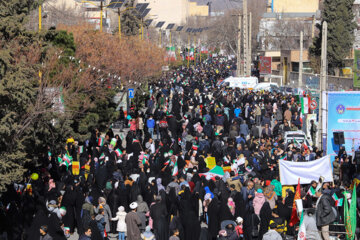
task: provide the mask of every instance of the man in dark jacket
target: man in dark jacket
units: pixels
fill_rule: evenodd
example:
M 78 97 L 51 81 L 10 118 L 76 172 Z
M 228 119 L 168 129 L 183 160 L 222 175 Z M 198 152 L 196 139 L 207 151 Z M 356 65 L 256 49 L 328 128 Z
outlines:
M 318 227 L 321 227 L 321 234 L 324 240 L 328 240 L 329 238 L 329 224 L 333 222 L 336 218 L 336 217 L 331 205 L 331 199 L 330 195 L 326 194 L 323 194 L 320 190 L 316 192 L 316 196 L 318 199 L 316 203 L 316 222 Z
M 79 240 L 91 240 L 91 232 L 92 234 L 91 229 L 90 227 L 86 227 L 88 228 L 86 229 L 84 234 L 80 236 Z
M 259 128 L 255 125 L 253 125 L 250 132 L 251 136 L 255 138 L 259 138 L 259 134 L 260 136 L 259 132 Z
M 245 138 L 249 135 L 250 132 L 248 126 L 244 120 L 240 126 L 240 134 L 243 134 Z

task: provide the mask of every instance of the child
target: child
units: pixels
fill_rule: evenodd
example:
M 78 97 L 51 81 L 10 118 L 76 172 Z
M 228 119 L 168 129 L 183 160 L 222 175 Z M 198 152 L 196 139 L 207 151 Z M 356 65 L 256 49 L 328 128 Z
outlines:
M 141 234 L 141 239 L 144 240 L 155 240 L 155 236 L 151 231 L 151 230 L 150 226 L 146 226 L 145 230 L 146 231 Z
M 235 228 L 235 231 L 239 239 L 242 239 L 243 237 L 243 219 L 241 217 L 237 217 L 236 221 L 237 225 Z
M 110 220 L 114 221 L 118 221 L 117 225 L 117 229 L 116 229 L 119 233 L 119 240 L 125 240 L 125 234 L 127 229 L 125 221 L 126 214 L 125 210 L 123 206 L 121 206 L 118 208 L 118 212 L 116 213 L 116 217 L 115 217 Z
M 179 236 L 178 238 L 179 234 L 179 230 L 178 229 L 174 229 L 173 231 L 173 235 L 168 239 L 171 240 L 180 240 Z
M 100 234 L 101 232 L 102 237 L 105 237 L 105 223 L 106 225 L 104 216 L 105 212 L 104 214 L 104 209 L 102 208 L 100 208 L 98 212 L 98 214 L 95 218 L 96 222 L 97 222 L 97 226 L 99 230 Z

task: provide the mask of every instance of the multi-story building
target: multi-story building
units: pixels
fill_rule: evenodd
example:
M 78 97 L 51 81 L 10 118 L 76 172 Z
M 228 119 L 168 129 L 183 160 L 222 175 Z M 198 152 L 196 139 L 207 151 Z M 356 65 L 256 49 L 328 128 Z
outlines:
M 307 13 L 316 12 L 319 8 L 319 4 L 321 0 L 268 0 L 268 8 L 267 12 L 284 13 Z
M 257 39 L 259 43 L 259 51 L 261 55 L 272 57 L 272 69 L 280 71 L 283 76 L 286 83 L 288 72 L 293 71 L 299 71 L 299 64 L 300 32 L 302 31 L 304 35 L 304 47 L 303 62 L 304 70 L 311 70 L 309 67 L 310 62 L 307 50 L 314 36 L 316 19 L 320 17 L 319 6 L 320 0 L 268 0 L 267 10 L 260 21 L 259 32 L 257 36 Z
M 206 4 L 200 4 L 193 0 L 171 0 L 171 2 L 168 0 L 137 0 L 136 3 L 149 3 L 148 8 L 150 8 L 150 12 L 148 13 L 147 17 L 152 19 L 156 22 L 165 21 L 164 28 L 170 23 L 178 25 L 184 25 L 189 17 L 204 17 L 209 16 L 209 6 Z M 101 1 L 104 6 L 109 4 L 111 0 L 49 0 L 44 3 L 43 8 L 47 14 L 47 18 L 44 24 L 55 25 L 61 20 L 66 23 L 66 19 L 65 12 L 71 12 L 78 16 L 86 18 L 89 21 L 95 23 L 99 28 L 100 20 L 100 7 Z M 109 28 L 113 25 L 116 26 L 118 22 L 111 24 L 110 20 L 110 16 L 114 11 L 105 7 L 102 12 L 103 26 Z
M 201 5 L 195 2 L 188 0 L 171 0 L 171 3 L 169 3 L 169 0 L 138 0 L 137 3 L 149 3 L 148 8 L 150 8 L 149 17 L 154 18 L 156 22 L 165 21 L 165 25 L 170 24 L 168 23 L 173 23 L 177 25 L 182 25 L 186 24 L 188 18 L 194 16 L 209 16 L 209 6 L 205 4 L 206 5 Z

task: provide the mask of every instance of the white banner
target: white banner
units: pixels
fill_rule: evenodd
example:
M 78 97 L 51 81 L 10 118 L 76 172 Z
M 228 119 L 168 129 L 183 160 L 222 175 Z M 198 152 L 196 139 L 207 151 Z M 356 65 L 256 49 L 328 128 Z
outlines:
M 318 181 L 319 177 L 322 176 L 325 178 L 324 182 L 333 182 L 333 175 L 331 163 L 330 159 L 330 155 L 329 155 L 317 160 L 306 162 L 296 162 L 281 160 L 279 160 L 280 181 L 282 185 L 297 185 L 299 177 L 300 179 L 300 184 L 310 184 L 312 180 Z

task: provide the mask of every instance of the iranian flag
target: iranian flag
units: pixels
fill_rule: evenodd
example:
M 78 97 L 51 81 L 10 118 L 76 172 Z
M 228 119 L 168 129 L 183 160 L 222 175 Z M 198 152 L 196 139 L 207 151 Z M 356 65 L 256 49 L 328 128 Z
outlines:
M 230 161 L 225 155 L 223 158 L 225 164 L 229 164 L 230 162 Z
M 105 155 L 106 154 L 102 153 L 99 158 L 101 161 L 101 159 L 105 159 Z
M 285 155 L 278 160 L 287 160 L 287 156 Z
M 60 162 L 60 166 L 65 165 L 68 170 L 68 168 L 71 164 L 70 159 L 67 157 L 65 157 L 66 155 L 62 158 L 61 164 Z
M 309 98 L 307 97 L 302 97 L 301 100 L 301 113 L 304 114 L 308 114 L 309 112 Z
M 142 164 L 145 165 L 145 164 L 149 165 L 148 159 L 144 157 L 142 161 Z
M 340 198 L 340 200 L 335 192 L 332 196 L 332 198 L 333 198 L 335 202 L 335 206 L 337 207 L 341 207 L 343 204 L 343 198 Z
M 301 147 L 301 145 L 294 137 L 293 141 L 294 145 L 298 147 Z
M 98 146 L 103 146 L 104 144 L 104 140 L 105 142 L 104 138 L 100 137 L 99 139 L 98 137 Z
M 166 166 L 170 164 L 171 160 L 170 158 L 165 162 L 164 163 L 165 167 Z
M 63 161 L 68 163 L 70 166 L 71 160 L 72 162 L 72 157 L 67 154 L 66 153 L 63 157 Z
M 194 60 L 194 50 L 195 52 L 194 48 L 192 48 L 188 49 L 188 50 L 186 59 L 193 60 Z
M 206 179 L 211 180 L 209 179 L 214 180 L 217 176 L 221 178 L 224 176 L 224 172 L 223 168 L 219 166 L 216 166 L 209 171 L 205 173 L 200 173 L 199 175 L 200 177 L 205 175 Z
M 149 165 L 148 158 L 149 160 L 149 155 L 148 154 L 144 154 L 142 157 L 142 164 L 145 165 L 145 164 Z
M 166 50 L 166 54 L 167 52 L 165 59 L 167 61 L 175 61 L 176 59 L 176 54 L 175 50 L 176 50 L 174 46 L 170 47 L 167 47 Z
M 84 147 L 83 146 L 79 146 L 78 150 L 78 154 L 82 154 L 83 152 Z
M 297 240 L 306 240 L 306 229 L 305 225 L 303 221 L 304 216 L 304 212 L 302 210 L 301 217 L 299 226 L 299 230 Z
M 114 151 L 117 157 L 120 157 L 122 155 L 122 151 L 119 149 L 117 149 Z
M 176 161 L 172 171 L 172 176 L 177 176 L 178 174 L 178 165 L 177 161 Z
M 311 186 L 308 191 L 307 194 L 313 197 L 314 195 L 315 197 L 316 190 Z
M 199 146 L 195 144 L 193 144 L 192 149 L 196 151 L 198 150 Z

